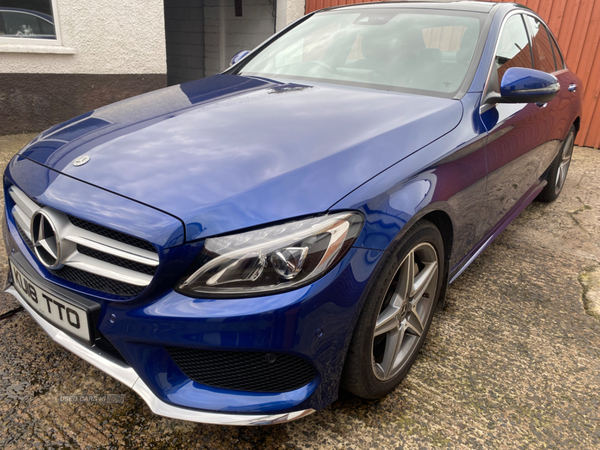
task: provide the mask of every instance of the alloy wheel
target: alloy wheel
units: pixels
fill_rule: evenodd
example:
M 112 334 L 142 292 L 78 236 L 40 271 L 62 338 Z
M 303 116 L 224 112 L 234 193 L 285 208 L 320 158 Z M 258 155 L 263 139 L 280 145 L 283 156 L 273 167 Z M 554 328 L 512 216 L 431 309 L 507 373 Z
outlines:
M 426 325 L 432 313 L 437 290 L 439 265 L 437 252 L 431 244 L 425 242 L 417 245 L 409 252 L 400 265 L 388 288 L 374 329 L 372 361 L 374 374 L 381 381 L 387 381 L 396 376 L 403 368 L 417 349 L 419 341 L 424 337 Z
M 569 167 L 570 164 L 574 146 L 574 134 L 570 133 L 567 138 L 565 142 L 561 156 L 561 160 L 557 171 L 555 185 L 555 192 L 558 194 L 562 189 L 564 185 Z

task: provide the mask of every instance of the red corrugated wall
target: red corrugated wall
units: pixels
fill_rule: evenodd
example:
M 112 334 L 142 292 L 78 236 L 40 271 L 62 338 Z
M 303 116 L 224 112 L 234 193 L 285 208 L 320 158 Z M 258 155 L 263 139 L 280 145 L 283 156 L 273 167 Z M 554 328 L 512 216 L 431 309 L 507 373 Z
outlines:
M 599 103 L 600 81 L 600 1 L 588 0 L 521 0 L 520 3 L 538 12 L 543 19 L 547 22 L 554 33 L 565 56 L 568 67 L 578 75 L 583 82 L 584 105 L 580 131 L 577 138 L 577 144 L 596 148 L 600 147 L 600 107 Z M 306 0 L 306 13 L 328 7 L 348 4 L 365 3 L 365 0 Z M 500 0 L 510 2 L 510 0 Z

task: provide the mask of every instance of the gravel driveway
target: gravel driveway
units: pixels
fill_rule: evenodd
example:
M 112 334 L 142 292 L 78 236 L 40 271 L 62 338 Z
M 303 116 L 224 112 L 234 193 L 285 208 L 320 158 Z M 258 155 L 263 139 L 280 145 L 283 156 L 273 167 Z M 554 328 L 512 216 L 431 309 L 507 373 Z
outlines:
M 600 449 L 600 324 L 594 304 L 600 299 L 600 151 L 576 147 L 565 191 L 553 205 L 535 203 L 528 207 L 449 289 L 447 308 L 435 316 L 428 340 L 409 375 L 391 395 L 380 401 L 364 401 L 343 393 L 332 406 L 295 423 L 258 428 L 240 428 L 203 425 L 156 417 L 134 393 L 52 342 L 25 312 L 17 312 L 0 320 L 0 449 L 71 448 L 250 449 L 254 448 L 345 449 L 350 448 L 433 449 L 437 448 L 484 449 L 550 448 Z M 12 156 L 32 135 L 0 137 L 0 162 L 3 168 Z M 8 295 L 0 294 L 0 315 L 14 310 L 19 305 Z M 3 278 L 8 265 L 2 260 L 0 274 Z

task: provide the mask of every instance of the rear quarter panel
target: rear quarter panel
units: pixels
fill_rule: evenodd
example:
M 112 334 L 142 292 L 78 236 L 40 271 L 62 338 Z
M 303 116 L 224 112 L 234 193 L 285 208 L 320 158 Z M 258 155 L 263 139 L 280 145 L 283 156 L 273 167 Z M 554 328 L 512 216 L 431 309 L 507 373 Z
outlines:
M 583 89 L 581 81 L 576 75 L 566 68 L 554 74 L 558 79 L 561 86 L 560 93 L 551 101 L 552 108 L 549 115 L 545 116 L 545 121 L 550 133 L 543 163 L 544 169 L 548 168 L 558 153 L 568 131 L 575 121 L 577 117 L 581 117 L 582 107 L 581 93 Z M 577 84 L 577 92 L 569 92 L 568 87 L 572 84 Z

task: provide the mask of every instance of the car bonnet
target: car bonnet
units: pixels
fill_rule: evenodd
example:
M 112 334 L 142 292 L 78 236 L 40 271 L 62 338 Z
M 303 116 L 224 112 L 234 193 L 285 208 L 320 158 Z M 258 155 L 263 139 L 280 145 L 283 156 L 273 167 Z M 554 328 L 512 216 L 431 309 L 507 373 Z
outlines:
M 323 212 L 366 181 L 454 128 L 462 117 L 461 101 L 449 99 L 322 83 L 283 83 L 270 80 L 227 75 L 213 77 L 163 89 L 104 107 L 47 130 L 22 150 L 21 155 L 58 172 L 148 205 L 178 217 L 185 223 L 187 241 L 285 219 Z

